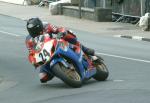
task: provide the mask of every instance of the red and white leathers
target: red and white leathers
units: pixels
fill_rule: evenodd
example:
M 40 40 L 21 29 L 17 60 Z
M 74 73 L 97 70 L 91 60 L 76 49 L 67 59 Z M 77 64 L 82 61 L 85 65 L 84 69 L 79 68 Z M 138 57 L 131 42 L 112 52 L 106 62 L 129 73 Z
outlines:
M 76 37 L 71 31 L 64 29 L 66 28 L 61 27 L 57 27 L 48 23 L 43 23 L 43 28 L 44 26 L 43 31 L 42 35 L 43 34 L 53 34 L 51 33 L 56 34 L 61 33 L 65 35 L 62 37 L 62 38 L 72 44 L 77 45 L 78 45 L 78 42 Z M 36 43 L 35 39 L 36 41 L 36 37 L 34 38 L 32 38 L 29 34 L 26 38 L 26 45 L 30 52 L 31 49 L 32 51 L 32 49 Z
M 62 38 L 72 44 L 76 45 L 80 44 L 77 42 L 77 39 L 75 35 L 71 32 L 70 31 L 65 29 L 66 28 L 61 27 L 57 27 L 48 23 L 43 23 L 43 31 L 41 35 L 43 35 L 48 34 L 50 35 L 47 35 L 45 36 L 49 36 L 51 35 L 49 34 L 55 34 L 57 35 L 58 33 L 62 33 L 64 36 Z M 54 77 L 53 76 L 53 75 L 49 73 L 45 66 L 42 66 L 36 70 L 39 70 L 39 76 L 42 83 L 45 82 L 46 82 Z M 30 54 L 32 54 L 32 51 L 34 47 L 38 42 L 38 40 L 39 40 L 41 36 L 40 35 L 34 38 L 32 38 L 29 34 L 26 38 L 26 45 L 28 49 Z

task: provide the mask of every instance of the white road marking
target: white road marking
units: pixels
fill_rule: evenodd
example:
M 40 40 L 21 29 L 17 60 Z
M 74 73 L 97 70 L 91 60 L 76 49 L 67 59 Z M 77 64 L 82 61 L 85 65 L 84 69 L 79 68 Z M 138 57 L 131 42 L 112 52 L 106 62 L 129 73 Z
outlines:
M 15 36 L 18 37 L 22 35 L 19 35 L 12 33 L 4 31 L 1 31 L 0 29 L 0 33 L 3 33 L 11 36 Z
M 98 54 L 112 57 L 124 59 L 129 60 L 141 62 L 148 63 L 150 63 L 150 61 L 148 60 L 138 59 L 132 58 L 121 56 L 109 54 L 97 52 L 96 54 Z
M 114 35 L 114 37 L 121 37 L 121 35 Z
M 112 80 L 115 82 L 123 82 L 125 80 Z

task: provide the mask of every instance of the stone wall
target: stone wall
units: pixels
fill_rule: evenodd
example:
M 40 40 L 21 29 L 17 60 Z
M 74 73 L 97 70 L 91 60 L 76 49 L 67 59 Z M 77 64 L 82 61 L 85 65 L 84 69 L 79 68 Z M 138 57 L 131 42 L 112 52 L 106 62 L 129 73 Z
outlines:
M 107 9 L 96 7 L 95 9 L 85 8 L 81 8 L 81 18 L 95 21 L 100 22 L 108 22 L 112 21 L 112 11 L 111 9 Z M 62 13 L 61 13 L 62 15 L 74 17 L 79 18 L 80 16 L 79 12 L 79 8 L 76 6 L 62 6 Z

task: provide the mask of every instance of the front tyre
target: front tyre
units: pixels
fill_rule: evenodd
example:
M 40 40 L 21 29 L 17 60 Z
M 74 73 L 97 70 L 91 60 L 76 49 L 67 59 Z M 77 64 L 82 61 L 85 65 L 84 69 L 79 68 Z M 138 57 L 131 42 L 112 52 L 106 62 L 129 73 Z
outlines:
M 72 87 L 77 88 L 82 86 L 82 82 L 81 77 L 75 69 L 75 68 L 72 64 L 71 68 L 66 68 L 63 64 L 59 63 L 59 64 L 54 65 L 53 70 L 54 74 L 68 85 Z
M 109 74 L 109 72 L 106 66 L 103 62 L 101 62 L 95 65 L 97 71 L 95 75 L 94 74 L 93 78 L 98 81 L 102 81 L 106 80 Z

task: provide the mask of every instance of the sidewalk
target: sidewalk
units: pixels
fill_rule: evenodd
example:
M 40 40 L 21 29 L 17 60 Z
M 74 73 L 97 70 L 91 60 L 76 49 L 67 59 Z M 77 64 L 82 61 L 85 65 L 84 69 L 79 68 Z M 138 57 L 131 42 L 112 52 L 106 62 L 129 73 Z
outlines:
M 45 21 L 49 22 L 57 26 L 63 26 L 69 28 L 75 29 L 76 30 L 80 30 L 88 32 L 93 33 L 100 35 L 120 35 L 137 36 L 141 36 L 146 38 L 150 38 L 150 32 L 146 32 L 139 29 L 141 28 L 135 26 L 135 25 L 124 23 L 106 22 L 98 22 L 86 20 L 75 18 L 59 15 L 51 15 L 49 11 L 48 12 L 48 8 L 35 6 L 25 6 L 12 4 L 1 2 L 0 3 L 0 14 L 8 15 L 11 16 L 19 18 L 25 20 L 29 19 L 31 17 L 38 17 Z

